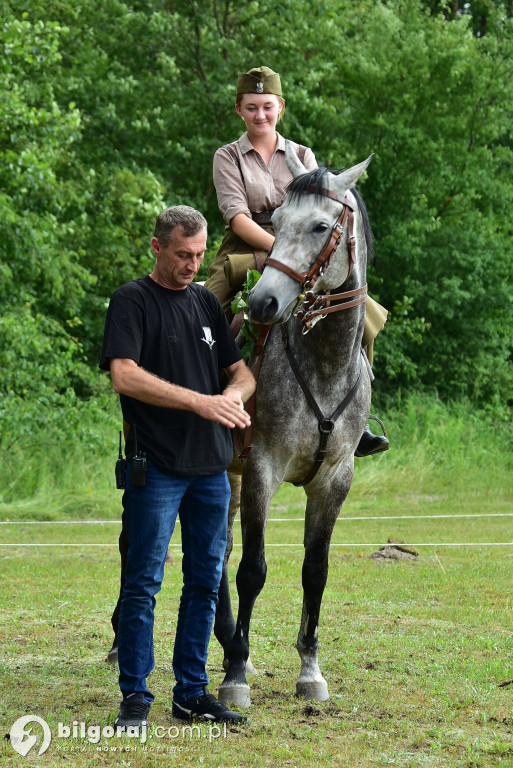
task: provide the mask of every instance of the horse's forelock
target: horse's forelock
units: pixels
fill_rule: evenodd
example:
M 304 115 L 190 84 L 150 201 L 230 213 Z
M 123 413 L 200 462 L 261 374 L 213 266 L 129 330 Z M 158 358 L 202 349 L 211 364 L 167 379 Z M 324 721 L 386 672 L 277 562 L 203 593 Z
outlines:
M 291 202 L 298 202 L 301 197 L 306 193 L 311 194 L 313 189 L 313 194 L 319 198 L 323 196 L 323 189 L 326 187 L 325 178 L 330 171 L 327 167 L 320 167 L 292 179 L 286 189 L 288 197 Z

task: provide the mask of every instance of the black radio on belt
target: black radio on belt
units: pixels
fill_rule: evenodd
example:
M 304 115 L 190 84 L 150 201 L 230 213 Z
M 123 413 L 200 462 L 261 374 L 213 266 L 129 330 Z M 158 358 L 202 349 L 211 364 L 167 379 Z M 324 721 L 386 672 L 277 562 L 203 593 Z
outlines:
M 131 460 L 131 483 L 133 486 L 140 487 L 145 486 L 146 482 L 147 461 L 145 452 L 138 454 L 137 439 L 136 426 L 133 424 L 134 436 L 134 455 Z
M 122 448 L 122 433 L 120 430 L 119 435 L 119 453 L 118 457 L 115 467 L 116 489 L 124 489 L 126 486 L 126 461 L 123 457 Z

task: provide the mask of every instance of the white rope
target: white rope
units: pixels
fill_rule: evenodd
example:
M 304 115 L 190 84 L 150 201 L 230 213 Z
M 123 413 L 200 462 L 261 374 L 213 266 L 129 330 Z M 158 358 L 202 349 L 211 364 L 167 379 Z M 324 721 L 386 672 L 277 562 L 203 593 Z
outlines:
M 67 525 L 98 524 L 115 524 L 120 525 L 122 520 L 109 520 L 105 521 L 95 520 L 66 520 L 64 521 L 52 520 L 50 521 L 0 521 L 0 525 L 47 525 Z
M 402 544 L 399 546 L 406 547 L 486 547 L 513 546 L 513 542 L 477 542 L 455 543 L 445 542 L 429 543 Z M 10 543 L 4 544 L 0 543 L 0 548 L 45 547 L 118 547 L 118 543 L 108 544 L 83 543 L 85 544 L 73 543 Z M 395 546 L 392 544 L 385 544 L 381 543 L 331 543 L 329 547 L 375 547 L 380 548 L 384 546 Z M 299 548 L 303 549 L 303 544 L 265 544 L 266 548 Z M 181 545 L 172 543 L 169 547 L 181 549 Z M 234 543 L 234 547 L 241 547 L 242 543 Z
M 0 548 L 11 547 L 17 548 L 26 547 L 117 547 L 119 544 L 105 544 L 101 543 L 97 544 L 91 543 L 85 543 L 81 544 L 75 543 L 23 543 L 17 544 L 5 543 L 7 544 L 0 543 Z
M 341 517 L 337 518 L 336 522 L 377 520 L 407 520 L 412 519 L 416 520 L 431 519 L 464 518 L 499 517 L 512 517 L 513 513 L 478 513 L 476 514 L 453 514 L 431 515 L 416 515 L 394 516 L 375 516 L 353 517 Z M 305 521 L 305 517 L 301 518 L 270 518 L 267 522 L 286 522 Z
M 70 525 L 75 524 L 79 525 L 84 524 L 115 524 L 120 525 L 122 520 L 111 520 L 107 521 L 91 520 L 70 520 L 60 521 L 54 520 L 56 521 L 0 521 L 0 525 L 47 525 L 45 524 L 54 525 Z
M 378 520 L 407 520 L 412 519 L 416 520 L 431 519 L 471 518 L 512 517 L 513 513 L 493 513 L 459 514 L 422 515 L 386 516 L 339 517 L 336 522 Z M 0 525 L 69 525 L 98 524 L 105 525 L 112 524 L 121 525 L 121 520 L 66 520 L 64 521 L 0 521 Z M 305 522 L 305 517 L 299 518 L 269 518 L 267 522 Z

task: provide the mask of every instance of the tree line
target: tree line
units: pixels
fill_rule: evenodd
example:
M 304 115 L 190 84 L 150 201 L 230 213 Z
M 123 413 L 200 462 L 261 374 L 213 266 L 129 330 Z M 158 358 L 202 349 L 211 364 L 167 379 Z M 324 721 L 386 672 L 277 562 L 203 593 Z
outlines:
M 511 130 L 513 108 L 512 3 L 403 0 L 284 0 L 280 5 L 266 0 L 80 0 L 30 0 L 0 0 L 0 298 L 0 432 L 7 443 L 47 422 L 50 414 L 68 413 L 103 389 L 97 362 L 108 298 L 119 285 L 152 269 L 149 242 L 155 217 L 167 205 L 186 203 L 206 213 L 210 228 L 206 269 L 224 232 L 212 181 L 212 157 L 217 147 L 240 136 L 242 126 L 233 109 L 237 73 L 265 64 L 280 73 L 287 107 L 281 133 L 313 148 L 319 164 L 340 170 L 376 153 L 361 189 L 374 231 L 376 258 L 369 271 L 370 293 L 390 310 L 390 318 L 376 345 L 376 392 L 389 395 L 409 389 L 435 388 L 441 395 L 499 407 L 513 401 L 512 349 L 512 243 L 513 153 Z

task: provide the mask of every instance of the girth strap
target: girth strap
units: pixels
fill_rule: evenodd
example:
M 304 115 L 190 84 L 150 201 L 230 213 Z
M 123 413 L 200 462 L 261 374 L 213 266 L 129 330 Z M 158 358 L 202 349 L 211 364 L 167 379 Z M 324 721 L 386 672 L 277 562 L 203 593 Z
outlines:
M 304 392 L 306 398 L 317 418 L 320 435 L 318 451 L 314 460 L 314 464 L 306 479 L 300 482 L 292 483 L 297 486 L 306 486 L 313 480 L 326 456 L 328 439 L 335 426 L 336 421 L 354 398 L 361 382 L 363 373 L 363 364 L 362 357 L 360 357 L 360 368 L 358 377 L 355 384 L 333 413 L 330 418 L 325 418 L 307 384 L 302 374 L 296 359 L 290 347 L 288 332 L 285 325 L 281 325 L 281 331 L 284 348 L 291 367 L 299 384 Z

